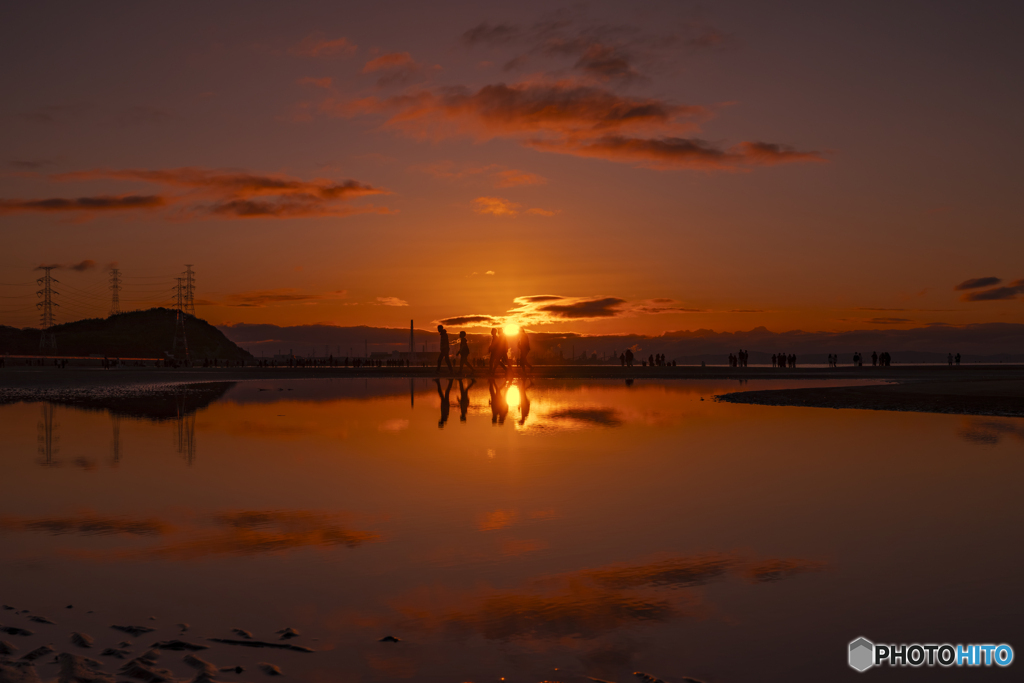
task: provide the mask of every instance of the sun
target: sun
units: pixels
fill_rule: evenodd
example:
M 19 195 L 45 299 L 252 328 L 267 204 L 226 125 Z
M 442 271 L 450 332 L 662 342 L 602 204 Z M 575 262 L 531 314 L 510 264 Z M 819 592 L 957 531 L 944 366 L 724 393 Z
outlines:
M 504 334 L 507 336 L 514 336 L 518 334 L 520 329 L 518 325 L 510 323 L 504 326 Z

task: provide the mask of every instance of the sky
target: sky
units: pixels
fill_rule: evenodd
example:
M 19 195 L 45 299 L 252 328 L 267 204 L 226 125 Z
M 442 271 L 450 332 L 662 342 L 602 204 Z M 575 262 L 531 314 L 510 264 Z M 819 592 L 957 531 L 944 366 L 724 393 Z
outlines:
M 514 320 L 536 330 L 593 334 L 657 334 L 671 330 L 812 330 L 903 329 L 942 323 L 1024 322 L 1022 186 L 1024 10 L 1019 3 L 729 3 L 386 2 L 22 3 L 6 8 L 0 35 L 0 222 L 0 325 L 38 325 L 36 267 L 56 264 L 58 323 L 109 313 L 109 267 L 120 270 L 122 310 L 172 304 L 175 279 L 192 263 L 197 314 L 215 324 L 247 323 L 363 325 L 425 328 L 442 321 L 461 330 Z

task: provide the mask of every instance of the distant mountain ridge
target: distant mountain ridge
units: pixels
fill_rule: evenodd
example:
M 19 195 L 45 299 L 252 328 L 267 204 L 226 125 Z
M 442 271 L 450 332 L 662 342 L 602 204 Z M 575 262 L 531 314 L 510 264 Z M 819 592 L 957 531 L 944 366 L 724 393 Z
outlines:
M 91 318 L 54 326 L 52 330 L 56 339 L 56 356 L 85 356 L 97 354 L 115 358 L 163 358 L 173 352 L 174 338 L 177 312 L 171 309 L 155 308 L 142 311 L 127 312 L 105 318 Z M 204 320 L 185 315 L 185 333 L 192 359 L 215 358 L 235 361 L 251 358 L 250 354 L 237 346 L 218 329 Z M 19 328 L 0 326 L 0 354 L 31 355 L 39 353 L 41 331 L 37 328 Z
M 896 362 L 909 363 L 944 362 L 948 353 L 961 353 L 964 362 L 1024 362 L 1024 323 L 981 323 L 964 325 L 936 325 L 907 329 L 881 329 L 838 332 L 807 332 L 799 330 L 777 333 L 761 327 L 739 332 L 716 332 L 712 330 L 674 331 L 658 335 L 589 335 L 541 332 L 530 333 L 532 356 L 537 362 L 555 362 L 584 354 L 600 358 L 632 347 L 637 356 L 664 353 L 668 359 L 687 364 L 724 363 L 727 355 L 741 348 L 750 352 L 750 363 L 769 363 L 772 353 L 796 354 L 800 363 L 825 363 L 828 354 L 839 354 L 842 363 L 848 363 L 853 353 L 891 352 Z M 409 328 L 349 327 L 322 325 L 281 326 L 266 324 L 235 324 L 217 326 L 228 338 L 245 347 L 256 355 L 293 352 L 297 355 L 318 355 L 362 356 L 367 352 L 409 351 Z M 415 351 L 438 351 L 438 334 L 432 330 L 416 329 L 414 333 Z M 487 334 L 471 333 L 469 337 L 475 354 L 483 352 L 487 342 Z M 449 333 L 455 338 L 459 328 L 450 326 Z

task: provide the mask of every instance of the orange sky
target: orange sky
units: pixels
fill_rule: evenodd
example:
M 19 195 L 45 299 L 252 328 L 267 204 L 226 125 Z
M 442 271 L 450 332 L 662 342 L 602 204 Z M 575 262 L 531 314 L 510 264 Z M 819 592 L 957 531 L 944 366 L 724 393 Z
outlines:
M 15 8 L 0 29 L 0 54 L 4 57 L 0 171 L 0 324 L 37 325 L 34 266 L 61 263 L 58 323 L 109 311 L 106 267 L 115 261 L 123 276 L 122 309 L 169 302 L 174 278 L 191 262 L 197 273 L 197 313 L 210 321 L 399 326 L 470 316 L 515 317 L 537 329 L 608 333 L 698 329 L 834 330 L 977 322 L 1021 322 L 1020 114 L 1021 45 L 1012 31 L 1021 10 L 870 5 L 826 9 L 812 2 L 771 9 L 755 2 L 646 4 L 642 11 L 617 3 L 554 7 L 547 3 L 470 4 L 379 3 L 358 9 L 325 2 L 286 7 L 186 4 L 173 9 L 114 4 L 98 12 L 70 3 Z M 978 277 L 1000 279 L 955 291 L 957 285 Z

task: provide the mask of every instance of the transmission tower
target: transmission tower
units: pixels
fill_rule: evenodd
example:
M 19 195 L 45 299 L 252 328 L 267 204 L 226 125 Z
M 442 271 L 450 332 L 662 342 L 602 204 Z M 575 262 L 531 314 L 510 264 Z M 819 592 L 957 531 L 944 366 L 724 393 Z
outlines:
M 185 299 L 185 278 L 179 276 L 176 280 L 176 300 L 175 307 L 176 313 L 175 332 L 172 350 L 173 355 L 177 360 L 179 352 L 179 345 L 181 346 L 183 354 L 183 358 L 186 365 L 190 365 L 190 358 L 185 330 L 185 315 L 184 311 Z
M 41 266 L 45 275 L 37 280 L 37 284 L 43 287 L 37 291 L 37 296 L 42 297 L 43 301 L 37 302 L 36 307 L 42 311 L 40 320 L 42 330 L 40 338 L 40 352 L 44 353 L 51 350 L 56 352 L 56 341 L 52 329 L 55 323 L 54 308 L 60 306 L 53 299 L 53 295 L 60 294 L 52 289 L 52 283 L 59 283 L 51 276 L 51 270 L 57 266 Z
M 110 287 L 112 294 L 110 314 L 111 316 L 120 314 L 119 298 L 119 294 L 121 286 L 120 271 L 116 268 L 111 268 L 110 283 Z
M 185 279 L 185 291 L 183 301 L 184 306 L 182 311 L 194 317 L 196 316 L 194 304 L 195 274 L 192 268 L 192 264 L 186 264 Z

